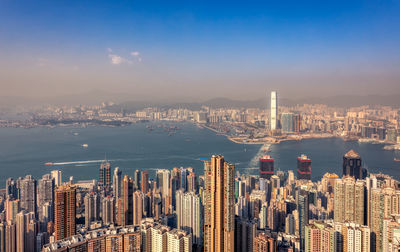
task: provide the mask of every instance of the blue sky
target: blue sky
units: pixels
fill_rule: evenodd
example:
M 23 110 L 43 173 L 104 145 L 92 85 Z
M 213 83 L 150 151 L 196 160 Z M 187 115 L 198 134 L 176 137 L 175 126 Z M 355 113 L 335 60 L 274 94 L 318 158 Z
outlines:
M 96 89 L 152 96 L 156 91 L 171 97 L 184 97 L 208 96 L 211 90 L 219 95 L 246 99 L 260 97 L 260 93 L 275 90 L 288 97 L 312 95 L 341 94 L 345 87 L 349 92 L 389 94 L 394 92 L 399 93 L 400 67 L 400 1 L 272 1 L 246 2 L 180 1 L 33 1 L 1 0 L 0 6 L 0 85 L 5 95 L 39 96 L 78 93 Z

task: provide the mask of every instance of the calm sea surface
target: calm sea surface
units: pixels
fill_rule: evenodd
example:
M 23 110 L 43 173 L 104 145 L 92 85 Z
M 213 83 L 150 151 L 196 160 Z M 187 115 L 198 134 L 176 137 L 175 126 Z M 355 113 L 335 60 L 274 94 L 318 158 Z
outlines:
M 156 124 L 150 123 L 143 123 L 124 127 L 94 127 L 80 128 L 66 127 L 48 128 L 42 127 L 29 129 L 9 128 L 0 128 L 0 187 L 4 187 L 5 180 L 9 177 L 18 178 L 30 173 L 37 179 L 54 169 L 61 169 L 64 181 L 71 176 L 76 180 L 97 179 L 100 162 L 106 157 L 111 162 L 112 168 L 119 167 L 126 174 L 133 176 L 134 169 L 148 169 L 151 177 L 155 174 L 155 170 L 162 168 L 170 169 L 174 167 L 194 167 L 198 174 L 203 174 L 203 164 L 200 159 L 209 157 L 213 154 L 223 154 L 226 160 L 236 165 L 236 169 L 242 173 L 258 174 L 258 158 L 262 153 L 263 146 L 259 145 L 243 145 L 234 143 L 219 135 L 206 129 L 201 129 L 190 123 L 169 123 L 181 129 L 171 136 Z M 333 172 L 341 175 L 342 155 L 352 148 L 361 154 L 364 165 L 372 172 L 380 172 L 388 174 L 400 180 L 400 162 L 394 162 L 393 157 L 400 157 L 400 152 L 382 150 L 383 145 L 365 144 L 360 144 L 356 142 L 345 142 L 340 139 L 316 139 L 297 142 L 287 142 L 271 146 L 271 155 L 275 160 L 275 168 L 285 171 L 296 169 L 296 157 L 302 154 L 308 155 L 312 160 L 312 176 L 314 180 L 318 179 L 326 172 Z M 53 162 L 54 166 L 44 166 L 45 162 Z M 145 127 L 151 125 L 154 130 L 150 131 Z M 87 144 L 87 149 L 81 146 Z

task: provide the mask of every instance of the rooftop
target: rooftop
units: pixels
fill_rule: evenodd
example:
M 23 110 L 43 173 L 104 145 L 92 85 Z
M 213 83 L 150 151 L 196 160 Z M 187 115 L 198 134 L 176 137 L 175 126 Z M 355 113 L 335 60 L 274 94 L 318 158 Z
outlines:
M 349 158 L 360 158 L 360 155 L 352 149 L 353 150 L 348 151 L 344 156 L 344 157 Z

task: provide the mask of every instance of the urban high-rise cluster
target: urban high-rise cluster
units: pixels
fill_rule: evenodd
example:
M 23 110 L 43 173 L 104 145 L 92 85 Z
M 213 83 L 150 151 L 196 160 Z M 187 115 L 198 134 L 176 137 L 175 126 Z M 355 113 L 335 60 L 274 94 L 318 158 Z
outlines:
M 146 169 L 123 175 L 118 166 L 111 170 L 111 163 L 106 160 L 100 164 L 98 180 L 73 182 L 73 177 L 63 183 L 60 171 L 55 170 L 38 180 L 29 175 L 16 180 L 9 178 L 6 183 L 6 188 L 1 191 L 0 204 L 0 252 L 31 251 L 210 251 L 214 252 L 231 251 L 367 251 L 391 252 L 400 250 L 400 182 L 385 174 L 370 174 L 363 165 L 361 155 L 350 149 L 343 157 L 343 174 L 326 173 L 320 181 L 311 181 L 311 158 L 301 154 L 292 164 L 297 164 L 297 171 L 274 171 L 274 158 L 267 155 L 260 158 L 259 175 L 239 174 L 234 165 L 226 161 L 222 155 L 216 155 L 204 161 L 204 175 L 196 174 L 193 168 L 158 169 L 152 178 Z

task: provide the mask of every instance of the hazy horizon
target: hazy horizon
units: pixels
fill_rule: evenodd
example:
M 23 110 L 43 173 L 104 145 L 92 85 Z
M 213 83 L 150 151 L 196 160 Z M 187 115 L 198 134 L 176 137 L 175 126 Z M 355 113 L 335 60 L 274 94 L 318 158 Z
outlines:
M 43 1 L 39 4 L 29 1 L 16 1 L 6 0 L 0 2 L 0 80 L 1 96 L 43 99 L 48 97 L 81 95 L 97 90 L 114 94 L 122 94 L 135 100 L 159 99 L 165 101 L 199 101 L 220 97 L 243 100 L 259 99 L 272 90 L 277 90 L 281 97 L 289 99 L 303 99 L 309 97 L 329 97 L 339 95 L 387 95 L 400 94 L 400 29 L 399 2 L 340 1 L 329 3 L 317 1 L 273 3 L 256 2 L 244 4 L 204 2 L 200 3 L 130 2 Z

